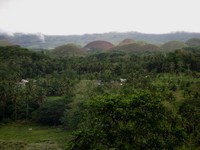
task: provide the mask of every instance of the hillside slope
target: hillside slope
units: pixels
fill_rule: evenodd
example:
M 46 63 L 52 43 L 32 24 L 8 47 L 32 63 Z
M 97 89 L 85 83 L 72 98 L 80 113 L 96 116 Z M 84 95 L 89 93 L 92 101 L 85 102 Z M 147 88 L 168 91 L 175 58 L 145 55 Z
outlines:
M 189 46 L 183 42 L 177 41 L 170 41 L 168 42 L 167 42 L 162 45 L 161 44 L 161 49 L 166 50 L 174 50 L 183 48 Z
M 66 44 L 68 45 L 63 45 L 55 48 L 52 52 L 54 54 L 61 57 L 64 57 L 69 56 L 67 57 L 76 56 L 82 56 L 86 53 L 81 48 L 74 44 Z
M 89 50 L 107 50 L 112 48 L 115 46 L 111 43 L 106 41 L 102 41 L 98 40 L 100 41 L 94 41 L 87 44 L 84 48 L 84 49 Z
M 149 51 L 147 52 L 157 51 L 161 49 L 157 46 L 152 44 L 144 44 L 136 43 L 132 43 L 130 44 L 123 45 L 121 46 L 117 46 L 111 49 L 113 50 L 110 51 L 115 51 L 115 52 L 119 51 L 124 52 L 140 52 Z

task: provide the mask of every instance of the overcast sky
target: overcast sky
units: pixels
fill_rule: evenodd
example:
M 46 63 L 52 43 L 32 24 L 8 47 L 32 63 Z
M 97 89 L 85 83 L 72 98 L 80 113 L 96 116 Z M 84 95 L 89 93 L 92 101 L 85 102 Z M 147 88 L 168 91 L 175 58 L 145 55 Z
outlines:
M 179 31 L 200 32 L 200 0 L 0 0 L 0 30 L 12 32 L 24 32 L 28 33 L 39 32 L 46 34 L 55 34 L 59 35 L 63 34 L 67 35 L 72 34 L 99 33 L 110 32 L 122 32 L 133 31 L 147 33 L 165 33 Z

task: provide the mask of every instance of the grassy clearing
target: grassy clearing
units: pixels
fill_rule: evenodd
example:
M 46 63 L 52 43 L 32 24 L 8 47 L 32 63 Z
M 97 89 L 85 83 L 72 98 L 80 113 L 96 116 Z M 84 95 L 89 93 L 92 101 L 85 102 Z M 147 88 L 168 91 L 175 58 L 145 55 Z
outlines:
M 59 100 L 63 98 L 62 96 L 51 96 L 47 97 L 47 100 L 50 101 L 54 101 Z
M 175 103 L 174 101 L 173 103 L 176 108 L 179 108 L 182 103 L 184 102 L 184 98 L 185 99 L 183 95 L 183 91 L 179 90 L 177 90 L 177 91 L 173 93 L 175 97 L 176 101 L 175 99 Z
M 28 123 L 14 122 L 16 123 L 12 123 L 4 125 L 0 125 L 0 149 L 11 150 L 21 149 L 30 150 L 34 149 L 35 150 L 39 149 L 42 150 L 46 149 L 51 150 L 57 149 L 60 150 L 65 148 L 67 143 L 70 139 L 71 135 L 71 133 L 64 130 L 58 127 L 54 127 L 40 126 L 36 124 Z

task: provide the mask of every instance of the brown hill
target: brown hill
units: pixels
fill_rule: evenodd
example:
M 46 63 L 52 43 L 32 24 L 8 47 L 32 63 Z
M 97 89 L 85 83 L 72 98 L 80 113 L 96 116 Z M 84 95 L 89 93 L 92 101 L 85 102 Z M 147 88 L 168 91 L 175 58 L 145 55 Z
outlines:
M 129 44 L 134 43 L 136 42 L 132 39 L 125 39 L 119 43 L 118 46 L 126 45 Z
M 107 50 L 112 48 L 115 46 L 111 43 L 106 41 L 95 41 L 88 43 L 84 48 L 84 49 L 89 50 Z
M 132 39 L 125 39 L 119 43 L 118 46 L 121 46 L 135 43 L 137 44 L 144 45 L 148 44 L 148 43 L 144 41 L 138 40 L 137 41 Z

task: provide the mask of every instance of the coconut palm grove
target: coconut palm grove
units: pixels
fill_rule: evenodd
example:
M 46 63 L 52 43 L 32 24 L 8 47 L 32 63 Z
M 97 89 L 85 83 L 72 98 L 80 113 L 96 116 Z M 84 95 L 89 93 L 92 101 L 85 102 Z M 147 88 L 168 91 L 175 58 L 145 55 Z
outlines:
M 22 42 L 23 36 L 19 36 L 18 40 L 13 37 L 7 38 L 0 36 L 0 131 L 0 149 L 7 150 L 65 150 L 151 150 L 193 150 L 200 149 L 200 39 L 195 37 L 181 40 L 172 38 L 164 42 L 160 41 L 154 42 L 136 39 L 129 37 L 114 42 L 110 40 L 103 39 L 87 40 L 77 43 L 66 42 L 65 44 L 53 43 L 50 48 L 38 39 L 38 46 L 36 41 L 27 43 L 32 40 L 31 36 L 23 39 L 24 43 L 21 45 L 16 41 Z

